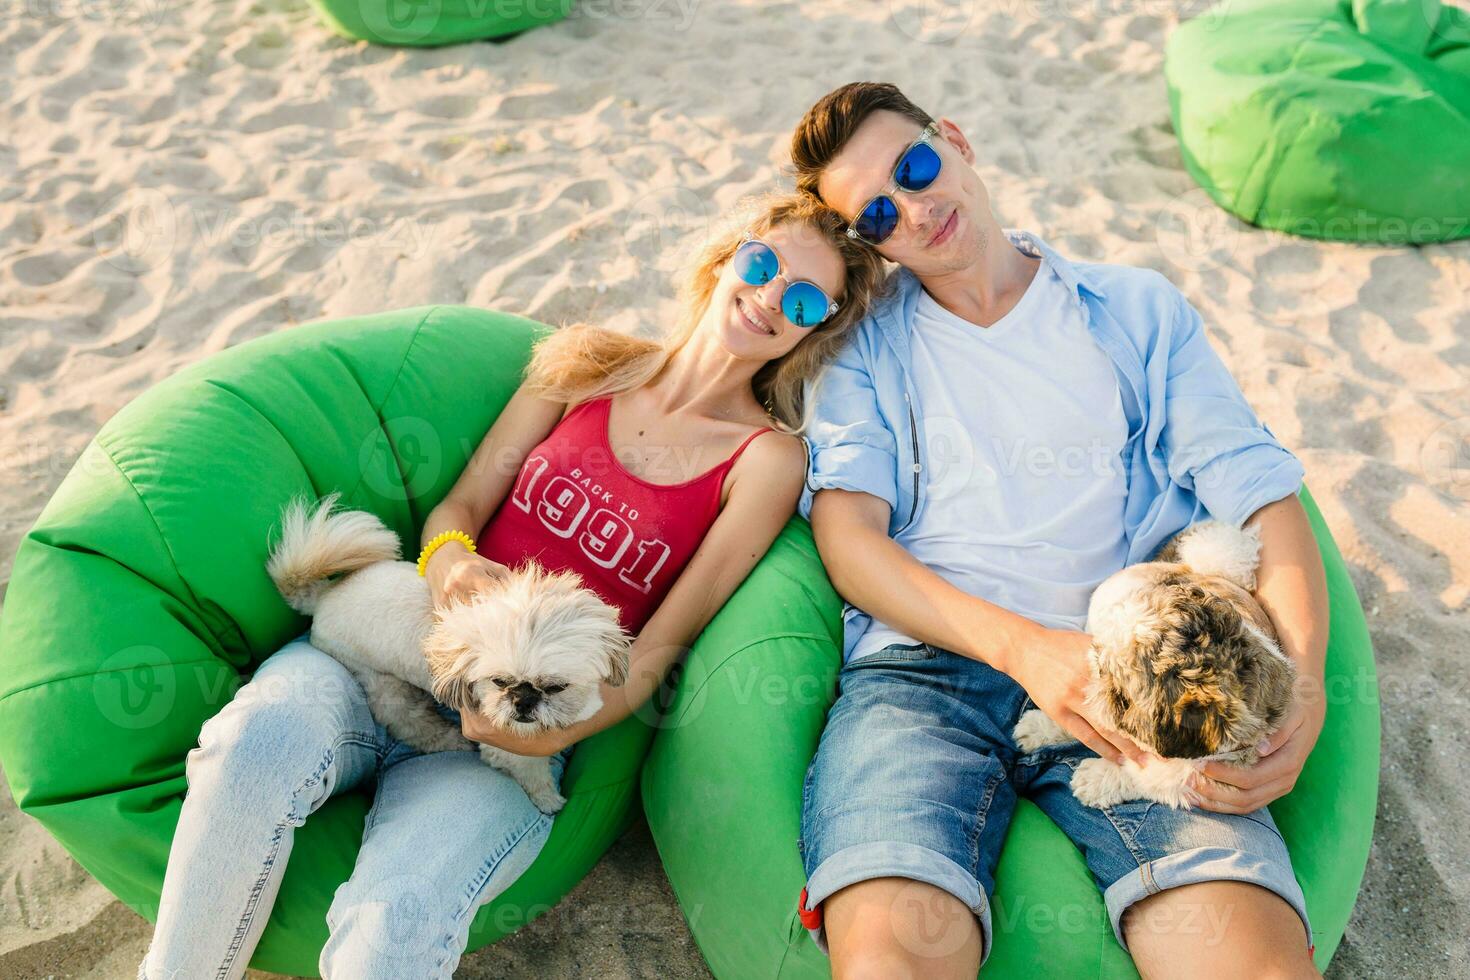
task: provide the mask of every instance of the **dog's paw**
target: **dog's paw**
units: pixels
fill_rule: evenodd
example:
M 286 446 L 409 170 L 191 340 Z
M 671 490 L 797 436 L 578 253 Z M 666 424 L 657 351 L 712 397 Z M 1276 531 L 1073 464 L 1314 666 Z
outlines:
M 1101 809 L 1116 805 L 1127 800 L 1142 798 L 1134 782 L 1122 767 L 1101 758 L 1090 758 L 1079 764 L 1073 774 L 1071 786 L 1074 797 L 1085 805 Z
M 527 793 L 533 804 L 542 812 L 548 815 L 553 815 L 561 811 L 566 804 L 566 800 L 555 787 L 549 785 L 538 787 L 527 787 Z
M 1022 714 L 1013 731 L 1013 738 L 1023 753 L 1031 753 L 1047 746 L 1067 743 L 1075 740 L 1039 709 L 1031 709 Z

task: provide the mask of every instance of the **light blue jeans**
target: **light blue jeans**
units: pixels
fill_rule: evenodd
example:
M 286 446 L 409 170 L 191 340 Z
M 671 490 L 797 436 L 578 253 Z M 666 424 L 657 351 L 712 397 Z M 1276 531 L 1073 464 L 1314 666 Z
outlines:
M 330 935 L 319 960 L 321 975 L 330 980 L 388 980 L 451 976 L 463 952 L 475 911 L 510 885 L 531 864 L 549 837 L 553 818 L 537 810 L 516 782 L 466 750 L 425 755 L 390 737 L 371 715 L 361 687 L 340 664 L 301 636 L 267 659 L 224 709 L 206 723 L 186 762 L 188 789 L 169 856 L 153 940 L 137 975 L 145 980 L 241 978 L 271 912 L 291 851 L 294 831 L 331 795 L 375 779 L 376 789 L 354 871 L 336 893 L 326 918 Z M 551 759 L 559 783 L 569 749 Z

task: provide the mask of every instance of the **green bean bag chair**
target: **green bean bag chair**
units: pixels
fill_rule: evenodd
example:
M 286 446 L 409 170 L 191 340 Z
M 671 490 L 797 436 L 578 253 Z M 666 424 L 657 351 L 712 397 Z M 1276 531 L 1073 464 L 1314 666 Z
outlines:
M 431 307 L 298 326 L 242 344 L 177 373 L 125 406 L 93 439 L 19 547 L 0 625 L 0 758 L 17 804 L 51 831 L 87 870 L 134 910 L 154 920 L 169 848 L 185 789 L 185 760 L 204 722 L 228 701 L 245 675 L 309 624 L 285 605 L 264 571 L 268 534 L 291 496 L 342 491 L 343 505 L 372 511 L 398 532 L 413 555 L 426 514 L 443 497 L 520 381 L 533 337 L 547 328 L 516 317 L 461 307 Z M 481 909 L 470 932 L 470 949 L 495 941 L 547 910 L 585 874 L 636 813 L 635 779 L 654 729 L 635 717 L 576 746 L 563 779 L 568 800 L 539 859 L 505 893 Z M 260 969 L 315 977 L 330 899 L 354 866 L 371 790 L 333 797 L 299 829 L 283 884 L 252 965 Z
M 715 976 L 725 980 L 826 977 L 830 965 L 797 918 L 797 900 L 806 881 L 797 848 L 805 770 L 815 753 L 840 666 L 842 603 L 829 585 L 805 522 L 791 525 L 694 646 L 643 769 L 643 809 L 663 863 L 696 941 Z M 1288 844 L 1312 921 L 1316 965 L 1324 970 L 1343 935 L 1367 861 L 1376 805 L 1380 731 L 1375 670 L 1365 620 L 1344 563 L 1308 491 L 1300 492 L 1321 548 L 1332 606 L 1326 672 L 1329 706 L 1322 735 L 1293 792 L 1270 808 Z M 992 951 L 982 977 L 1136 978 L 1131 960 L 1113 936 L 1104 903 L 1079 851 L 1032 803 L 1021 800 L 997 870 Z
M 347 38 L 394 46 L 429 47 L 502 37 L 563 19 L 570 11 L 573 0 L 310 0 L 320 19 L 334 32 Z
M 1315 238 L 1386 243 L 1427 243 L 1470 235 L 1470 12 L 1432 0 L 1230 0 L 1180 26 L 1166 43 L 1165 70 L 1174 127 L 1188 172 L 1220 206 L 1254 225 Z

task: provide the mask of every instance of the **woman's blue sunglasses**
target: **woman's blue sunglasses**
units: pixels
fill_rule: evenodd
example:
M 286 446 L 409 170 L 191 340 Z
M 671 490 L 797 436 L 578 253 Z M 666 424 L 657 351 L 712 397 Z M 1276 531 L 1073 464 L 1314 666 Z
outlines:
M 930 123 L 898 159 L 886 188 L 867 202 L 847 228 L 848 236 L 876 246 L 890 238 L 899 223 L 899 210 L 891 195 L 897 191 L 918 192 L 927 189 L 939 175 L 941 167 L 940 155 L 929 143 L 938 132 L 938 123 Z
M 780 300 L 781 309 L 788 320 L 798 327 L 806 328 L 813 327 L 825 320 L 839 308 L 820 287 L 807 280 L 791 280 L 782 273 L 782 263 L 774 248 L 747 231 L 733 258 L 735 272 L 745 283 L 755 286 L 762 286 L 777 278 L 787 279 Z

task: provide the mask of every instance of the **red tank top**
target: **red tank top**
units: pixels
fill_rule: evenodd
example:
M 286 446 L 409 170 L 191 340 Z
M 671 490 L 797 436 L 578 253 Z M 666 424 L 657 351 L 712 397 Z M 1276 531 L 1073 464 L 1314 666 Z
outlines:
M 754 438 L 771 428 L 766 426 L 749 436 L 727 460 L 694 478 L 677 484 L 653 484 L 629 473 L 615 456 L 608 437 L 609 396 L 576 405 L 528 455 L 509 495 L 487 522 L 477 538 L 477 553 L 511 567 L 532 558 L 551 571 L 570 570 L 580 574 L 585 585 L 620 611 L 620 625 L 634 636 L 642 629 L 687 564 L 719 514 L 724 476 Z

